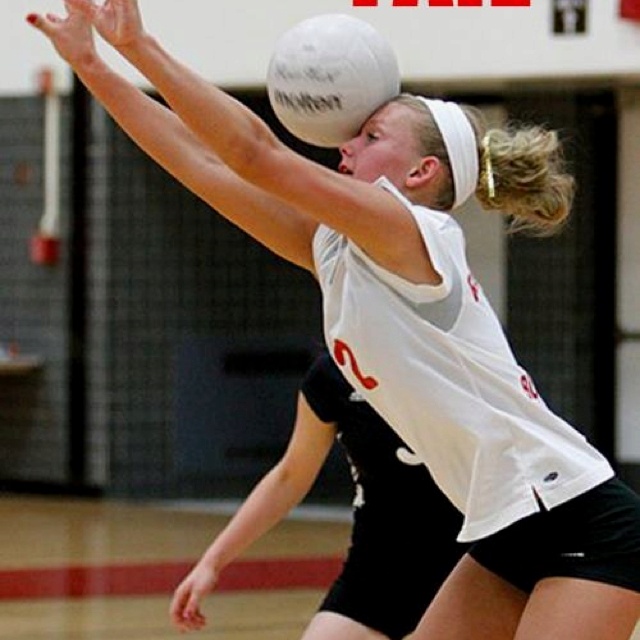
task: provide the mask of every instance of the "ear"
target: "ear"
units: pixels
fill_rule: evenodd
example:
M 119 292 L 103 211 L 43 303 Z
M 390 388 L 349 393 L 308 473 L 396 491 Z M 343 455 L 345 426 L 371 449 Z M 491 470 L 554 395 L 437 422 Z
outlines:
M 414 189 L 419 188 L 431 181 L 439 174 L 441 167 L 440 159 L 435 156 L 425 156 L 409 171 L 405 180 L 405 185 L 409 188 Z

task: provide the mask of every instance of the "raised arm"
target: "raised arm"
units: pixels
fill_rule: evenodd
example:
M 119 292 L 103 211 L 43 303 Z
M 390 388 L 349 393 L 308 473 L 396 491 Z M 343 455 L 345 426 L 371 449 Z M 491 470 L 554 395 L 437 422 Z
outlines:
M 412 217 L 396 198 L 368 183 L 353 179 L 321 166 L 297 154 L 280 142 L 261 119 L 226 93 L 220 90 L 172 57 L 144 30 L 136 0 L 107 0 L 103 5 L 95 5 L 89 0 L 66 0 L 69 10 L 83 12 L 92 22 L 103 38 L 111 44 L 145 76 L 192 131 L 234 171 L 248 181 L 317 221 L 349 236 L 381 264 L 395 270 L 398 263 L 406 263 L 408 255 L 424 252 L 422 241 Z
M 176 589 L 170 608 L 171 621 L 179 629 L 185 631 L 203 628 L 206 620 L 200 609 L 201 600 L 214 589 L 222 570 L 251 545 L 284 518 L 292 508 L 299 504 L 311 488 L 331 448 L 335 435 L 335 429 L 332 425 L 321 422 L 300 393 L 294 430 L 285 454 L 279 462 L 256 486 L 226 527 L 212 543 L 192 570 Z
M 108 67 L 99 56 L 94 45 L 91 26 L 85 17 L 70 6 L 70 16 L 64 20 L 53 16 L 30 16 L 30 22 L 48 36 L 63 58 L 69 62 L 81 81 L 137 145 L 180 182 L 230 221 L 282 257 L 309 270 L 313 270 L 311 242 L 317 223 L 308 215 L 299 213 L 282 201 L 244 180 L 233 171 L 191 131 L 175 113 L 153 99 Z

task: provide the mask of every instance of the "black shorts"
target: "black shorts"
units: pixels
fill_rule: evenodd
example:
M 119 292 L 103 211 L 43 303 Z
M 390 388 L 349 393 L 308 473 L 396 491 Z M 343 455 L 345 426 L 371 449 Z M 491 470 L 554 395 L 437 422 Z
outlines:
M 417 547 L 414 541 L 405 540 L 403 544 L 393 539 L 389 544 L 366 549 L 361 546 L 351 550 L 342 572 L 330 589 L 320 607 L 320 611 L 330 611 L 347 617 L 394 640 L 401 640 L 414 630 L 442 583 L 469 546 L 455 542 L 455 531 L 444 539 L 440 534 L 420 541 Z M 413 548 L 414 554 L 408 553 Z
M 550 510 L 545 510 L 522 519 L 503 530 L 472 545 L 469 553 L 481 565 L 527 593 L 531 592 L 538 581 L 550 577 L 571 577 L 601 582 L 640 592 L 640 497 L 617 478 L 612 478 L 588 492 Z

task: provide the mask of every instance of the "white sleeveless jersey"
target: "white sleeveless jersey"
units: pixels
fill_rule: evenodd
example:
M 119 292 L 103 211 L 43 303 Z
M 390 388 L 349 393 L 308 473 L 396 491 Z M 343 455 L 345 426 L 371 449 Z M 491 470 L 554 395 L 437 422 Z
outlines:
M 536 496 L 546 508 L 552 508 L 609 479 L 614 473 L 608 462 L 577 430 L 553 413 L 542 401 L 528 373 L 516 362 L 499 322 L 468 267 L 462 230 L 450 215 L 411 204 L 383 177 L 377 183 L 398 197 L 411 212 L 417 222 L 433 263 L 444 280 L 439 286 L 415 285 L 380 267 L 348 238 L 320 225 L 313 242 L 315 265 L 323 294 L 325 338 L 333 356 L 348 380 L 398 433 L 428 467 L 440 488 L 466 517 L 457 540 L 466 542 L 485 537 L 540 509 Z M 416 508 L 420 508 L 420 494 L 415 496 Z

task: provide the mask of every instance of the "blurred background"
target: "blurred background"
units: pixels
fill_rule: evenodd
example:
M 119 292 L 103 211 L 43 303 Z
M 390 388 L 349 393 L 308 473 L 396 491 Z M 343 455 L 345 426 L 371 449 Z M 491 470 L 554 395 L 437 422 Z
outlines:
M 137 149 L 58 60 L 47 41 L 23 22 L 29 11 L 62 11 L 58 0 L 14 0 L 4 2 L 0 38 L 0 491 L 159 500 L 238 500 L 281 455 L 292 425 L 297 382 L 322 343 L 319 291 L 311 276 L 274 256 L 212 212 Z M 560 130 L 579 188 L 573 219 L 562 236 L 548 240 L 505 236 L 500 216 L 483 213 L 472 203 L 458 216 L 469 236 L 471 266 L 500 314 L 518 356 L 548 403 L 590 438 L 634 487 L 640 491 L 640 179 L 640 2 L 625 0 L 531 0 L 529 7 L 500 7 L 488 0 L 477 7 L 434 7 L 426 0 L 402 8 L 387 0 L 368 7 L 353 6 L 352 0 L 246 0 L 239 2 L 140 0 L 148 28 L 177 56 L 260 113 L 288 143 L 326 165 L 336 164 L 335 151 L 304 146 L 289 137 L 276 123 L 263 86 L 267 64 L 276 37 L 296 22 L 317 13 L 342 12 L 368 20 L 386 36 L 397 51 L 405 90 L 477 104 L 495 123 L 510 119 L 542 123 Z M 351 492 L 343 460 L 335 454 L 307 501 L 324 504 L 348 504 Z M 146 90 L 145 82 L 109 51 L 111 63 Z

